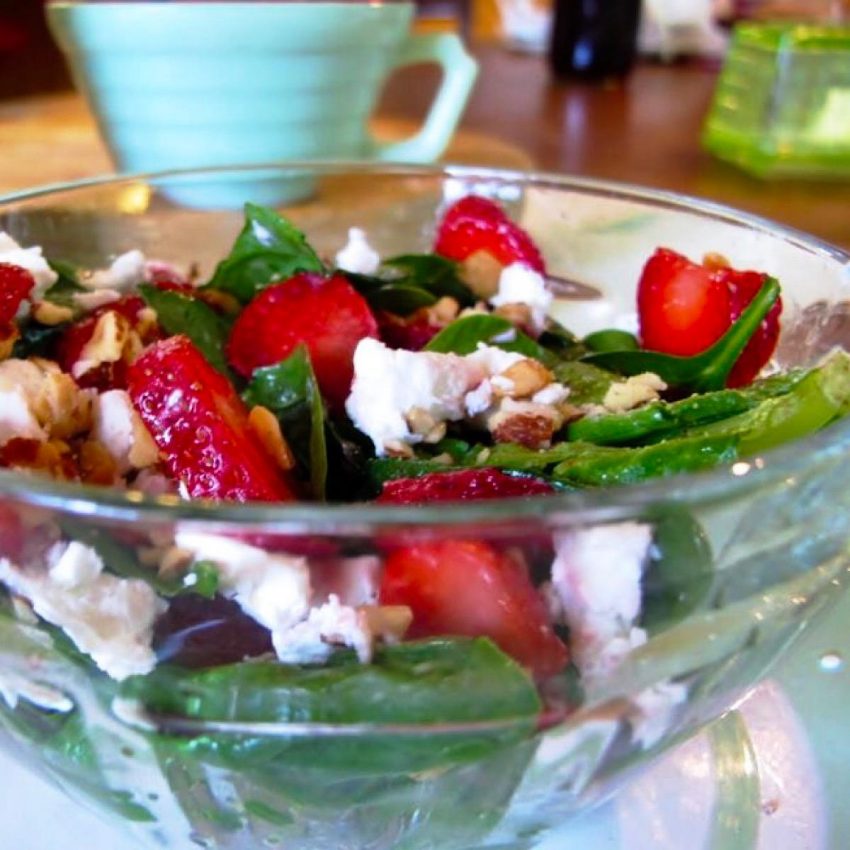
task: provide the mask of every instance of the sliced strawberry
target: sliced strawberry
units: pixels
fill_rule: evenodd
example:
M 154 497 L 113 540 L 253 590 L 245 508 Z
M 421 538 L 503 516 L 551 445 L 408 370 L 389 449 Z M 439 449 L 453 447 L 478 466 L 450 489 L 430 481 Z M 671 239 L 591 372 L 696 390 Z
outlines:
M 728 286 L 716 279 L 711 271 L 670 250 L 661 248 L 657 250 L 644 267 L 638 289 L 638 306 L 641 340 L 644 348 L 682 356 L 692 356 L 708 348 L 723 335 L 730 325 L 731 297 Z
M 422 504 L 431 502 L 462 501 L 542 495 L 553 493 L 553 488 L 548 482 L 529 476 L 514 476 L 493 468 L 475 468 L 431 473 L 414 478 L 401 478 L 385 482 L 381 493 L 376 501 L 384 503 L 409 504 Z
M 461 262 L 479 251 L 487 252 L 504 266 L 519 262 L 545 275 L 545 263 L 539 250 L 527 232 L 514 223 L 496 203 L 480 196 L 469 195 L 451 205 L 445 212 L 438 228 L 434 251 L 443 256 Z
M 17 563 L 21 557 L 26 541 L 26 534 L 19 513 L 9 504 L 0 502 L 0 557 L 8 559 Z
M 409 637 L 422 637 L 443 635 L 486 636 L 540 678 L 562 670 L 568 659 L 567 648 L 553 631 L 545 603 L 532 584 L 523 565 L 508 554 L 499 551 L 487 542 L 476 540 L 445 540 L 400 548 L 388 555 L 379 592 L 380 603 L 387 605 L 404 605 L 411 608 L 414 615 Z
M 727 387 L 740 387 L 751 383 L 773 354 L 779 339 L 782 301 L 778 298 L 738 358 L 727 380 Z M 716 276 L 728 286 L 731 294 L 731 322 L 735 321 L 756 295 L 765 283 L 768 275 L 752 271 L 737 271 L 726 267 L 715 272 Z
M 35 285 L 35 281 L 31 273 L 23 267 L 7 263 L 0 263 L 0 325 L 7 325 L 13 321 L 22 303 L 29 295 Z
M 341 410 L 348 395 L 353 377 L 353 352 L 362 338 L 379 336 L 377 323 L 367 303 L 341 274 L 328 277 L 312 273 L 300 273 L 285 281 L 269 286 L 250 302 L 234 324 L 227 346 L 227 354 L 233 368 L 248 378 L 256 368 L 276 363 L 286 358 L 301 344 L 306 345 L 322 393 L 334 409 Z
M 641 340 L 644 348 L 681 356 L 696 355 L 708 348 L 724 334 L 762 287 L 767 276 L 759 272 L 739 271 L 730 268 L 698 265 L 678 253 L 663 248 L 657 250 L 644 267 L 638 290 L 638 306 Z M 779 298 L 760 325 L 735 364 L 727 381 L 727 386 L 742 386 L 751 382 L 772 355 L 779 337 L 779 322 L 782 306 Z
M 227 379 L 211 366 L 189 339 L 183 336 L 175 336 L 153 344 L 128 369 L 128 389 L 134 404 L 155 440 L 169 473 L 183 483 L 192 498 L 244 501 L 290 501 L 295 498 L 293 487 L 271 458 L 265 453 L 250 427 L 246 408 Z

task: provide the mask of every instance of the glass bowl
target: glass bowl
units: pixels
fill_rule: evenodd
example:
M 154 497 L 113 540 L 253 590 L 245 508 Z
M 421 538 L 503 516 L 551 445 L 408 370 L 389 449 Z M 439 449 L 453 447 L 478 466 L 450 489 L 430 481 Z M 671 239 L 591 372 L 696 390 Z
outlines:
M 72 485 L 0 471 L 0 521 L 11 517 L 27 531 L 21 560 L 28 569 L 42 569 L 46 542 L 70 538 L 96 547 L 112 572 L 132 575 L 143 552 L 167 550 L 178 534 L 215 535 L 218 541 L 248 540 L 273 552 L 299 551 L 315 571 L 356 558 L 379 562 L 394 538 L 420 542 L 471 540 L 523 553 L 533 572 L 545 575 L 575 541 L 593 539 L 600 570 L 633 571 L 627 530 L 641 527 L 653 540 L 640 582 L 639 634 L 608 667 L 589 677 L 561 674 L 543 683 L 544 711 L 526 674 L 495 659 L 488 644 L 469 642 L 441 655 L 396 655 L 394 674 L 351 682 L 319 670 L 313 679 L 261 681 L 250 675 L 205 678 L 161 663 L 154 688 L 114 681 L 9 593 L 0 594 L 0 713 L 4 744 L 36 770 L 46 771 L 74 797 L 123 822 L 149 847 L 286 848 L 291 850 L 528 847 L 567 817 L 604 799 L 651 760 L 727 710 L 743 697 L 787 646 L 844 591 L 848 570 L 850 419 L 803 440 L 724 467 L 625 487 L 568 492 L 532 499 L 430 506 L 209 504 Z M 243 224 L 228 200 L 261 187 L 286 199 L 280 210 L 304 230 L 321 255 L 333 255 L 352 224 L 364 228 L 381 254 L 428 249 L 437 210 L 446 202 L 473 191 L 500 200 L 540 244 L 552 273 L 600 289 L 603 300 L 558 300 L 554 315 L 579 332 L 633 321 L 635 288 L 641 267 L 656 246 L 665 245 L 694 257 L 721 251 L 734 265 L 756 268 L 781 278 L 785 321 L 776 359 L 780 366 L 812 364 L 850 335 L 848 257 L 838 250 L 771 223 L 701 201 L 648 190 L 556 176 L 461 168 L 436 169 L 339 164 L 296 164 L 99 179 L 7 196 L 0 204 L 0 228 L 53 256 L 93 268 L 131 248 L 209 274 Z

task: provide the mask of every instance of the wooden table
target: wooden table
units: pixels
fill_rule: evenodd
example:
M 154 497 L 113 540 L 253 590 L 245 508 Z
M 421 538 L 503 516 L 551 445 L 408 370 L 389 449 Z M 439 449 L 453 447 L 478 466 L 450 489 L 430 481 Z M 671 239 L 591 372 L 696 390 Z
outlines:
M 620 86 L 553 82 L 543 57 L 515 54 L 493 43 L 475 48 L 481 63 L 481 76 L 448 159 L 514 167 L 529 167 L 648 185 L 704 197 L 760 214 L 850 249 L 850 181 L 837 185 L 812 181 L 760 181 L 713 158 L 701 149 L 698 138 L 716 80 L 717 68 L 697 61 L 669 66 L 644 63 Z M 109 160 L 81 99 L 71 92 L 0 101 L 0 191 L 109 171 Z M 382 102 L 378 124 L 391 135 L 403 134 L 415 117 L 423 113 L 436 83 L 436 73 L 419 67 L 403 73 L 389 85 Z
M 716 80 L 717 68 L 701 61 L 671 65 L 642 63 L 621 86 L 554 82 L 542 57 L 514 54 L 497 45 L 480 46 L 481 77 L 466 114 L 464 126 L 513 144 L 528 154 L 540 169 L 649 185 L 703 197 L 759 214 L 811 233 L 850 249 L 850 181 L 835 186 L 823 181 L 760 181 L 702 151 L 699 139 Z M 408 115 L 421 111 L 434 80 L 420 71 L 411 73 L 388 89 L 382 107 L 391 114 Z

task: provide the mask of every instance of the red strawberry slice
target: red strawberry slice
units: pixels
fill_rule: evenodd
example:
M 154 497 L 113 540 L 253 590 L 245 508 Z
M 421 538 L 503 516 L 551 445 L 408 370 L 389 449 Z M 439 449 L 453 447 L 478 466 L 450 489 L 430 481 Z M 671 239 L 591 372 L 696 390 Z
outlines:
M 377 323 L 367 303 L 341 274 L 327 278 L 316 273 L 300 273 L 284 281 L 271 285 L 254 298 L 242 312 L 233 327 L 226 349 L 232 367 L 248 378 L 256 368 L 274 364 L 286 358 L 301 344 L 306 344 L 321 392 L 333 409 L 342 410 L 353 380 L 353 353 L 362 338 L 379 336 Z
M 486 251 L 504 266 L 514 263 L 522 263 L 545 275 L 545 263 L 539 250 L 527 232 L 514 223 L 496 203 L 482 197 L 469 195 L 451 205 L 444 214 L 439 226 L 434 247 L 434 252 L 460 263 L 479 251 Z
M 478 500 L 551 494 L 554 490 L 548 482 L 533 477 L 509 475 L 495 468 L 477 468 L 430 473 L 414 478 L 400 478 L 385 482 L 383 489 L 376 501 L 384 503 L 407 504 L 419 504 L 434 502 Z
M 380 602 L 386 605 L 404 605 L 411 608 L 413 616 L 409 637 L 452 635 L 489 637 L 503 650 L 542 678 L 562 670 L 568 659 L 567 648 L 553 631 L 545 603 L 532 584 L 523 565 L 511 556 L 480 540 L 445 540 L 398 548 L 387 557 L 379 594 Z
M 189 339 L 183 336 L 175 336 L 153 344 L 128 369 L 128 390 L 135 406 L 156 442 L 170 475 L 182 482 L 192 498 L 243 501 L 291 501 L 296 497 L 290 482 L 261 447 L 249 424 L 248 411 L 227 379 L 211 366 Z
M 707 349 L 724 334 L 762 287 L 767 276 L 762 273 L 699 265 L 670 249 L 660 248 L 646 263 L 638 286 L 638 308 L 642 346 L 647 349 L 682 356 L 693 356 Z M 727 386 L 742 386 L 752 381 L 773 353 L 779 336 L 779 317 L 783 308 L 778 298 L 740 356 L 727 380 Z
M 29 295 L 35 285 L 35 281 L 31 273 L 25 268 L 8 263 L 0 263 L 0 325 L 7 325 L 13 321 L 22 303 Z
M 657 250 L 644 267 L 638 289 L 638 307 L 642 345 L 648 349 L 681 356 L 692 356 L 706 349 L 724 334 L 730 324 L 731 298 L 728 286 L 715 278 L 711 271 L 670 250 L 662 248 Z

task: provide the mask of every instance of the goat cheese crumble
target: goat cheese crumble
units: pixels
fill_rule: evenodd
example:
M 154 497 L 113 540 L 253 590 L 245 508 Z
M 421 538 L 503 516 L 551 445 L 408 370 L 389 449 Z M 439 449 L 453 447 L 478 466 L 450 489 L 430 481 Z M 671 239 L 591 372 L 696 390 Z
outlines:
M 0 559 L 0 579 L 14 592 L 26 598 L 40 617 L 63 630 L 79 650 L 90 656 L 100 669 L 116 680 L 150 672 L 157 662 L 151 644 L 154 621 L 166 606 L 149 585 L 141 580 L 120 578 L 105 572 L 102 560 L 94 549 L 75 541 L 55 545 L 49 555 L 47 570 L 29 572 L 16 567 L 7 559 Z
M 336 255 L 335 260 L 337 268 L 347 272 L 371 275 L 377 271 L 381 263 L 381 258 L 378 253 L 369 243 L 365 232 L 361 228 L 351 227 L 348 232 L 348 242 Z

